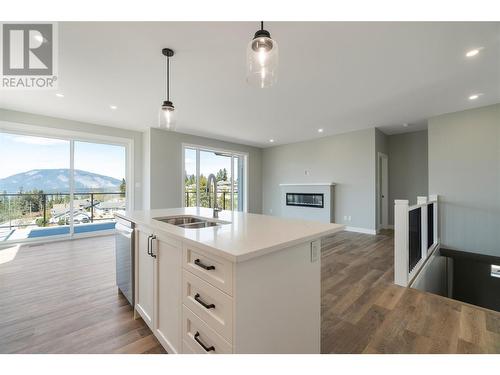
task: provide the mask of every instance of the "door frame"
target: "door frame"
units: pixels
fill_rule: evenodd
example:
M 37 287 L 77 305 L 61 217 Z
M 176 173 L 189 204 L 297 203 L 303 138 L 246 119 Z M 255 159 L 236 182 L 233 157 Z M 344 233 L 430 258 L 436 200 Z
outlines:
M 377 154 L 377 181 L 376 185 L 377 213 L 376 223 L 377 229 L 386 229 L 390 228 L 389 221 L 389 172 L 388 155 L 379 151 Z

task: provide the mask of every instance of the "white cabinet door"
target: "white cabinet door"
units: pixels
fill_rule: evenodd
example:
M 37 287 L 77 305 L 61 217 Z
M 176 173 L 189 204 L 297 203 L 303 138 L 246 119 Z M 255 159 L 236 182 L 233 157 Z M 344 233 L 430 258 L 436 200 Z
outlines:
M 149 237 L 151 233 L 141 229 L 137 229 L 136 232 L 137 237 L 136 266 L 137 271 L 136 276 L 136 294 L 135 298 L 136 304 L 136 309 L 148 326 L 153 330 L 154 315 L 154 271 L 155 259 L 150 255 L 148 254 L 149 246 Z
M 158 235 L 156 240 L 153 241 L 153 253 L 157 256 L 156 261 L 156 294 L 156 335 L 165 348 L 170 353 L 180 353 L 182 345 L 181 332 L 182 334 L 182 296 L 181 292 L 182 288 L 182 243 L 168 237 Z

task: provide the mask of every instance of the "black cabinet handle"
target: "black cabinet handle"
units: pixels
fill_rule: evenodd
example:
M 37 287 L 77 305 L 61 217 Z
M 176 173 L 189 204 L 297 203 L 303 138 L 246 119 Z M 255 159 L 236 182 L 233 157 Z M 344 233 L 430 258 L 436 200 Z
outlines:
M 201 300 L 200 295 L 201 294 L 197 293 L 196 294 L 194 297 L 195 300 L 200 304 L 207 309 L 215 308 L 215 305 L 213 304 L 208 304 Z
M 203 348 L 206 352 L 215 351 L 215 347 L 213 346 L 208 347 L 199 339 L 200 333 L 199 334 L 198 330 L 194 336 L 195 341 Z
M 194 264 L 206 270 L 215 270 L 215 266 L 212 265 L 208 266 L 204 264 L 199 260 L 201 259 L 196 259 L 194 262 Z
M 149 235 L 148 238 L 147 254 L 151 256 L 151 240 L 153 235 Z
M 152 235 L 151 238 L 151 246 L 150 255 L 154 258 L 158 257 L 153 253 L 153 240 L 155 240 L 157 238 L 156 235 Z

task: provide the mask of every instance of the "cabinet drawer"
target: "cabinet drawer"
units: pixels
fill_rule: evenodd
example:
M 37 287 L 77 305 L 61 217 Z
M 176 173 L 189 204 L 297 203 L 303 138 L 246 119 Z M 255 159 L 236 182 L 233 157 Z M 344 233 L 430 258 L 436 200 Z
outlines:
M 183 306 L 183 339 L 188 346 L 198 354 L 228 354 L 232 353 L 232 346 L 219 335 L 185 306 Z
M 184 268 L 197 276 L 230 295 L 232 295 L 233 279 L 233 268 L 232 263 L 224 259 L 205 252 L 188 245 L 183 245 L 183 253 L 184 259 L 183 264 Z
M 229 342 L 232 342 L 232 322 L 233 324 L 232 298 L 226 294 L 188 271 L 183 270 L 183 303 L 214 330 Z

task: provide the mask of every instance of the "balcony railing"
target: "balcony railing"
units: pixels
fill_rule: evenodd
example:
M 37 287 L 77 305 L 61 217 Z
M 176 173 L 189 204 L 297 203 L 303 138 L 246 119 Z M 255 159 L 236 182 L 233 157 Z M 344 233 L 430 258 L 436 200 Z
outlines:
M 93 223 L 97 221 L 109 221 L 114 219 L 113 212 L 125 210 L 125 194 L 121 192 L 82 192 L 74 193 L 73 206 L 71 210 L 71 193 L 34 193 L 6 193 L 0 194 L 0 229 L 23 228 L 33 226 L 44 227 L 69 225 L 72 216 L 74 224 Z
M 395 200 L 395 213 L 394 218 L 395 222 L 394 273 L 395 283 L 402 286 L 408 286 L 415 278 L 434 252 L 439 246 L 438 207 L 438 195 L 432 195 L 428 197 L 417 197 L 417 205 L 410 206 L 408 200 Z
M 217 191 L 217 200 L 218 206 L 224 210 L 231 210 L 231 191 Z M 206 193 L 205 189 L 200 189 L 200 207 L 212 207 L 213 193 Z M 196 198 L 196 190 L 186 190 L 185 193 L 185 207 L 192 207 L 197 205 Z M 238 209 L 238 191 L 235 190 L 233 193 L 233 205 L 234 209 Z

